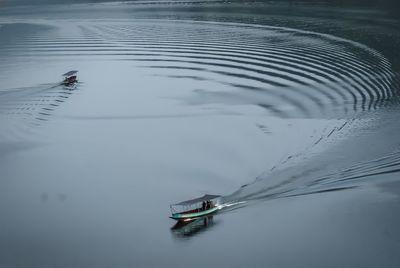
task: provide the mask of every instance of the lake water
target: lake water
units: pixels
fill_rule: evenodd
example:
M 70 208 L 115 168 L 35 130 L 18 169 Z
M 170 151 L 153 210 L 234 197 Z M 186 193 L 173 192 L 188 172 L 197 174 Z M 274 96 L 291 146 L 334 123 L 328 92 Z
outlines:
M 399 102 L 400 36 L 399 16 L 393 6 L 337 5 L 316 2 L 186 1 L 143 1 L 25 6 L 7 6 L 0 8 L 0 222 L 0 267 L 367 267 L 398 267 L 400 263 L 400 178 Z M 169 204 L 197 197 L 205 194 L 222 194 L 224 208 L 214 216 L 176 227 L 170 218 Z M 60 85 L 61 74 L 78 69 L 78 84 L 71 90 Z

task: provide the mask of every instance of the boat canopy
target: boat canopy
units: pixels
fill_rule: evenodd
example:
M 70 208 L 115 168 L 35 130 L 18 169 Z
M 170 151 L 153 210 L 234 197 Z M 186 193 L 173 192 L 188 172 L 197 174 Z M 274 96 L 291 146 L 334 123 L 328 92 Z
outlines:
M 205 194 L 204 196 L 197 198 L 185 201 L 183 201 L 179 203 L 171 205 L 172 206 L 188 206 L 199 203 L 205 201 L 215 199 L 221 197 L 220 195 L 211 195 Z
M 62 75 L 63 76 L 64 76 L 68 77 L 73 75 L 77 73 L 79 71 L 75 70 L 72 70 Z

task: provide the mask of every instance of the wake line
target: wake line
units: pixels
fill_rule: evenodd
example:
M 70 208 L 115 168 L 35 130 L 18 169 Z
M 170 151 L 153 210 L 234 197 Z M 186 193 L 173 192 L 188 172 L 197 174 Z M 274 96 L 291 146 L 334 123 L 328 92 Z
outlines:
M 0 90 L 0 102 L 1 106 L 0 113 L 0 118 L 2 126 L 0 136 L 4 140 L 8 140 L 23 136 L 30 132 L 33 128 L 37 127 L 42 123 L 48 121 L 57 107 L 63 103 L 73 94 L 73 90 L 66 89 L 61 87 L 64 84 L 60 83 L 49 83 L 36 86 L 7 89 Z

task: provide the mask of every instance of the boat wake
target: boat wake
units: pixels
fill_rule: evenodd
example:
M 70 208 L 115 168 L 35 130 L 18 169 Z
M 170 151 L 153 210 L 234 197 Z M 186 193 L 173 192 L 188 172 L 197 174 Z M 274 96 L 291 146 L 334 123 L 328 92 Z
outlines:
M 353 133 L 345 140 L 338 142 L 332 147 L 314 155 L 310 152 L 306 153 L 311 157 L 302 159 L 293 165 L 271 170 L 262 174 L 252 182 L 244 185 L 237 191 L 230 195 L 225 197 L 226 201 L 235 202 L 257 200 L 269 200 L 281 198 L 348 190 L 366 185 L 376 185 L 398 179 L 397 175 L 400 171 L 400 148 L 394 138 L 400 130 L 398 125 L 393 123 L 399 112 L 397 108 L 392 111 L 382 113 L 374 120 L 368 120 L 353 129 Z
M 3 143 L 26 140 L 27 136 L 32 133 L 34 129 L 50 119 L 56 109 L 70 98 L 74 91 L 63 86 L 58 83 L 49 83 L 35 86 L 9 89 L 4 89 L 0 91 L 0 121 L 2 126 L 0 134 Z
M 248 202 L 251 200 L 241 201 L 232 201 L 232 198 L 222 197 L 222 202 L 221 204 L 217 204 L 218 209 L 218 213 L 226 213 L 240 209 L 248 205 Z

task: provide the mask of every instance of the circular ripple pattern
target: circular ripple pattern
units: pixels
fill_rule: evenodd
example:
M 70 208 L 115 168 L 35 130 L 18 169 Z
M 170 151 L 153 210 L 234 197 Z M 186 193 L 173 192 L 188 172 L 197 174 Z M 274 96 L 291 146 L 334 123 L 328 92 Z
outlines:
M 165 76 L 171 79 L 190 80 L 193 97 L 184 100 L 192 104 L 222 103 L 228 105 L 255 105 L 265 110 L 271 115 L 281 117 L 336 117 L 351 116 L 360 111 L 375 109 L 383 105 L 393 96 L 395 91 L 396 77 L 392 72 L 390 63 L 379 53 L 361 44 L 327 35 L 285 28 L 229 23 L 211 23 L 187 21 L 133 20 L 131 21 L 115 21 L 108 24 L 71 22 L 69 36 L 64 35 L 54 38 L 54 32 L 48 40 L 45 34 L 33 36 L 21 43 L 26 44 L 27 40 L 31 45 L 29 51 L 19 50 L 20 57 L 44 57 L 56 60 L 61 57 L 78 58 L 82 60 L 96 60 L 131 61 L 138 67 L 151 68 L 155 76 Z M 19 46 L 14 44 L 4 49 L 17 51 Z

